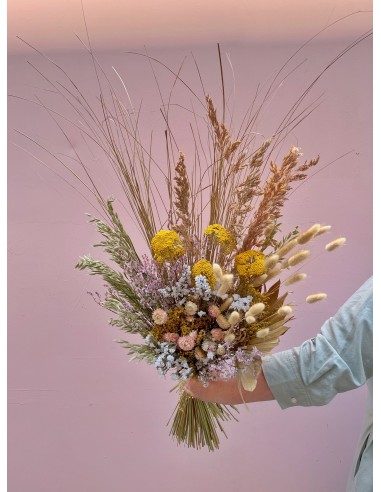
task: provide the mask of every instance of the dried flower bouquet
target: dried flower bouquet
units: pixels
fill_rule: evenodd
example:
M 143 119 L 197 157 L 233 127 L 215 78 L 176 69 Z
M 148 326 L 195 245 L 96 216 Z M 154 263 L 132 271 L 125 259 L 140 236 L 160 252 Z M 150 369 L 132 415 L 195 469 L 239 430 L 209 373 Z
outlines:
M 224 121 L 227 108 L 220 48 L 219 55 L 223 99 L 220 117 L 212 98 L 206 93 L 200 98 L 179 75 L 168 68 L 175 78 L 174 87 L 178 82 L 192 94 L 204 113 L 201 117 L 193 111 L 194 121 L 191 127 L 195 153 L 189 158 L 179 150 L 169 123 L 170 97 L 161 109 L 166 126 L 167 165 L 165 170 L 155 160 L 150 145 L 144 145 L 139 130 L 140 113 L 127 107 L 100 67 L 94 53 L 90 50 L 100 90 L 100 115 L 66 73 L 67 85 L 48 80 L 51 85 L 80 116 L 81 122 L 70 122 L 88 140 L 102 150 L 120 182 L 128 208 L 145 242 L 149 254 L 138 253 L 131 236 L 114 210 L 113 201 L 104 197 L 86 163 L 77 155 L 85 177 L 68 170 L 86 188 L 101 211 L 102 218 L 91 218 L 104 240 L 99 244 L 115 264 L 115 268 L 89 256 L 82 257 L 76 267 L 103 278 L 107 285 L 107 291 L 99 303 L 114 314 L 111 324 L 128 333 L 141 335 L 141 343 L 119 341 L 132 357 L 154 365 L 160 375 L 171 374 L 179 394 L 179 401 L 172 418 L 171 434 L 178 442 L 197 448 L 207 446 L 210 451 L 219 448 L 218 430 L 223 432 L 222 422 L 236 418 L 236 408 L 197 400 L 183 391 L 182 387 L 187 378 L 197 378 L 205 385 L 218 378 L 227 379 L 236 378 L 241 389 L 254 391 L 264 355 L 272 353 L 293 317 L 293 308 L 287 287 L 306 278 L 300 267 L 309 256 L 308 242 L 330 230 L 329 226 L 315 224 L 306 231 L 282 231 L 280 222 L 283 207 L 295 183 L 303 182 L 320 158 L 304 161 L 299 147 L 291 146 L 280 161 L 272 156 L 289 134 L 311 112 L 311 105 L 301 106 L 320 74 L 294 104 L 269 139 L 260 139 L 255 125 L 267 99 L 271 97 L 282 69 L 278 73 L 258 105 L 252 103 L 237 133 Z M 159 168 L 167 194 L 155 181 L 152 171 L 153 166 Z M 67 137 L 56 112 L 39 102 L 48 112 Z M 331 251 L 345 243 L 345 237 L 328 243 L 326 250 Z M 324 292 L 307 296 L 307 302 L 315 302 L 325 298 Z M 61 157 L 48 152 L 67 168 Z M 129 94 L 125 89 L 126 100 L 131 102 Z

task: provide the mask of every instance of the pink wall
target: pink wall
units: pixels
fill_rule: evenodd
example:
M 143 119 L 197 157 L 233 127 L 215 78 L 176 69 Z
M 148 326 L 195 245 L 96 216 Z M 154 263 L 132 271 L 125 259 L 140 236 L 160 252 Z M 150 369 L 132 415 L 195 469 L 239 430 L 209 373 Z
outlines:
M 42 109 L 14 98 L 9 105 L 9 382 L 9 492 L 72 492 L 179 491 L 247 491 L 342 492 L 361 428 L 366 392 L 364 388 L 340 395 L 326 407 L 282 411 L 274 401 L 250 406 L 250 413 L 241 408 L 240 422 L 226 425 L 229 438 L 216 453 L 179 448 L 168 437 L 167 421 L 175 405 L 176 396 L 168 393 L 172 382 L 160 379 L 153 368 L 137 362 L 129 363 L 125 351 L 112 340 L 123 335 L 107 324 L 109 315 L 96 305 L 86 291 L 102 288 L 102 282 L 72 268 L 80 255 L 90 252 L 98 237 L 84 214 L 93 211 L 78 193 L 16 145 L 22 146 L 62 174 L 52 159 L 12 130 L 17 128 L 57 152 L 74 154 Z M 325 319 L 333 314 L 341 304 L 372 272 L 371 41 L 367 41 L 354 49 L 325 75 L 314 92 L 314 97 L 324 93 L 322 105 L 294 133 L 290 142 L 301 145 L 306 159 L 321 154 L 320 172 L 294 194 L 286 209 L 284 225 L 307 227 L 316 221 L 333 225 L 332 237 L 347 236 L 348 245 L 330 255 L 323 252 L 324 239 L 315 243 L 314 259 L 307 264 L 308 282 L 295 289 L 296 319 L 281 343 L 280 349 L 291 347 L 314 335 Z M 259 83 L 267 80 L 296 47 L 231 45 L 222 48 L 231 55 L 235 73 L 237 116 L 241 113 Z M 155 126 L 158 147 L 163 129 L 158 110 L 159 100 L 146 61 L 122 54 L 104 55 L 101 61 L 110 73 L 110 65 L 117 66 L 137 104 L 143 97 L 145 129 Z M 266 134 L 301 90 L 346 43 L 313 44 L 298 59 L 309 58 L 294 76 L 281 87 L 259 129 Z M 48 87 L 27 64 L 24 56 L 9 58 L 9 92 L 31 99 L 36 92 L 49 101 Z M 53 57 L 89 92 L 96 93 L 88 57 L 66 54 Z M 197 48 L 195 52 L 210 93 L 220 98 L 216 49 L 210 46 Z M 188 50 L 171 48 L 151 52 L 176 69 Z M 326 290 L 328 301 L 309 307 L 302 302 L 307 291 Z M 105 190 L 122 200 L 119 192 L 105 174 Z M 29 57 L 55 80 L 56 76 L 40 58 Z M 71 131 L 75 148 L 86 152 L 81 138 Z M 185 68 L 186 79 L 197 85 L 193 69 Z M 101 173 L 99 160 L 89 155 L 89 164 Z M 353 149 L 349 155 L 324 169 L 325 164 Z M 189 135 L 180 134 L 185 147 L 190 146 Z M 180 122 L 180 114 L 174 112 L 174 125 Z M 227 75 L 230 88 L 233 79 Z

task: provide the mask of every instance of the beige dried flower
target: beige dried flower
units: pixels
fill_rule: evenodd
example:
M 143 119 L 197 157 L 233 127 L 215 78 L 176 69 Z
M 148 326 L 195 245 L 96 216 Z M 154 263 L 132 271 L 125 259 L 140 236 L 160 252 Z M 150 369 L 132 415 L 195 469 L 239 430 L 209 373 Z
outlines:
M 191 301 L 187 301 L 185 305 L 184 310 L 187 315 L 194 315 L 198 310 L 198 305 Z
M 284 284 L 287 286 L 297 282 L 303 280 L 307 277 L 307 274 L 303 273 L 299 273 L 292 276 L 285 280 Z
M 254 303 L 245 314 L 246 319 L 249 316 L 254 316 L 263 312 L 265 308 L 265 304 L 263 303 Z
M 265 268 L 270 270 L 278 263 L 279 259 L 279 255 L 277 254 L 273 254 L 265 258 L 264 264 Z
M 252 281 L 251 280 L 251 285 L 254 287 L 258 287 L 263 284 L 266 280 L 268 276 L 267 274 L 264 274 L 256 278 Z
M 298 245 L 299 244 L 304 244 L 308 242 L 316 236 L 319 231 L 321 227 L 321 225 L 319 224 L 315 224 L 307 230 L 300 234 L 297 238 Z
M 232 333 L 227 333 L 224 338 L 224 341 L 229 344 L 233 343 L 235 339 L 235 335 Z
M 333 226 L 327 225 L 323 226 L 322 225 L 317 233 L 316 236 L 318 236 L 325 233 L 330 231 L 332 227 Z
M 234 278 L 233 274 L 225 274 L 220 278 L 221 285 L 218 290 L 218 295 L 223 295 L 227 293 L 232 287 L 233 286 Z
M 261 329 L 256 332 L 256 336 L 259 338 L 264 338 L 269 335 L 270 331 L 269 328 L 264 328 L 262 329 Z
M 226 352 L 226 350 L 224 346 L 219 344 L 216 350 L 216 353 L 219 355 L 224 355 Z
M 221 328 L 225 330 L 229 329 L 231 326 L 230 324 L 225 317 L 221 314 L 216 317 L 216 321 L 217 323 L 220 327 Z
M 280 273 L 284 267 L 283 266 L 281 263 L 278 263 L 275 267 L 268 272 L 267 280 L 268 280 L 280 274 Z
M 219 309 L 221 313 L 226 311 L 229 308 L 233 301 L 233 297 L 228 297 L 222 304 Z
M 194 352 L 196 360 L 203 360 L 205 359 L 207 354 L 199 347 L 196 347 Z
M 233 311 L 230 315 L 228 319 L 228 323 L 232 326 L 236 325 L 240 320 L 240 315 L 237 311 Z
M 312 294 L 308 296 L 307 295 L 306 302 L 309 303 L 313 303 L 317 302 L 321 300 L 325 300 L 327 298 L 327 294 L 325 293 L 315 293 L 317 294 Z
M 340 247 L 345 244 L 346 240 L 346 238 L 345 237 L 341 237 L 327 244 L 326 243 L 325 250 L 330 252 L 339 247 Z
M 294 238 L 286 243 L 277 251 L 277 255 L 281 258 L 285 257 L 298 243 L 296 238 Z
M 213 272 L 216 278 L 219 280 L 222 278 L 223 274 L 223 272 L 220 266 L 216 263 L 214 263 L 213 266 Z
M 287 306 L 283 306 L 278 309 L 277 314 L 278 314 L 285 317 L 292 313 L 292 309 L 291 306 L 285 305 Z
M 306 259 L 310 254 L 310 251 L 308 250 L 301 250 L 287 260 L 287 265 L 292 267 L 300 263 Z

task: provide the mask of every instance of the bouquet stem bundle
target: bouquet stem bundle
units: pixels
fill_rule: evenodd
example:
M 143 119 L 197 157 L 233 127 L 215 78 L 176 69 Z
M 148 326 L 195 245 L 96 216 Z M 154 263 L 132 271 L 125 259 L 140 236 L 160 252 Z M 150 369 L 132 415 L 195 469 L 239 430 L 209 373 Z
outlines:
M 180 397 L 175 409 L 170 432 L 170 436 L 174 438 L 178 444 L 184 444 L 190 447 L 198 449 L 208 446 L 209 451 L 213 451 L 219 448 L 220 442 L 217 430 L 218 429 L 227 437 L 222 425 L 222 423 L 232 419 L 237 420 L 232 411 L 238 411 L 234 406 L 230 406 L 231 411 L 228 406 L 210 402 L 205 402 L 192 397 L 183 390 L 180 383 L 179 387 Z

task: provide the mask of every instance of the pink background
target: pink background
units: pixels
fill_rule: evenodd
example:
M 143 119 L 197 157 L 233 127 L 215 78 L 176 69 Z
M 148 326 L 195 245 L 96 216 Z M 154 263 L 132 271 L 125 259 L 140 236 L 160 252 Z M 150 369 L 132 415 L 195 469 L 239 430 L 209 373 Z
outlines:
M 9 106 L 9 332 L 8 336 L 9 396 L 9 492 L 43 492 L 162 491 L 247 491 L 341 492 L 344 488 L 364 416 L 366 388 L 337 396 L 328 406 L 317 408 L 294 408 L 282 412 L 275 401 L 250 406 L 250 413 L 241 407 L 240 422 L 227 424 L 228 441 L 222 438 L 221 449 L 214 453 L 177 447 L 168 436 L 167 422 L 176 403 L 176 395 L 168 393 L 172 383 L 159 377 L 151 366 L 129 361 L 125 351 L 112 341 L 124 335 L 106 324 L 110 315 L 96 305 L 86 291 L 103 290 L 101 281 L 73 268 L 79 256 L 90 252 L 100 258 L 101 252 L 90 247 L 99 239 L 84 212 L 96 213 L 73 188 L 17 146 L 21 146 L 42 160 L 51 168 L 73 182 L 52 158 L 13 130 L 22 131 L 57 153 L 73 155 L 73 151 L 41 107 L 11 98 Z M 372 274 L 372 241 L 371 40 L 365 41 L 329 70 L 314 91 L 314 98 L 324 93 L 321 106 L 294 132 L 289 142 L 300 145 L 307 159 L 321 154 L 320 172 L 295 192 L 285 210 L 284 228 L 300 225 L 303 229 L 317 222 L 332 224 L 333 233 L 316 241 L 312 260 L 305 265 L 309 280 L 295 288 L 296 318 L 290 331 L 283 337 L 279 350 L 289 348 L 316 334 L 322 322 Z M 235 101 L 237 120 L 254 93 L 257 83 L 266 81 L 297 46 L 282 44 L 223 44 L 223 53 L 229 52 L 234 68 L 236 88 Z M 147 61 L 118 52 L 101 55 L 101 60 L 110 77 L 112 64 L 121 73 L 136 104 L 143 98 L 143 123 L 146 133 L 153 126 L 158 153 L 164 127 L 158 111 L 159 100 Z M 304 87 L 347 43 L 348 39 L 312 43 L 297 60 L 309 60 L 280 88 L 258 130 L 267 135 Z M 38 56 L 10 55 L 8 93 L 31 99 L 36 94 L 59 105 L 48 91 L 49 87 L 25 61 L 30 60 L 56 81 L 59 74 Z M 88 56 L 76 52 L 52 55 L 89 94 L 97 94 Z M 219 103 L 220 92 L 215 44 L 211 43 L 194 48 L 208 90 Z M 124 200 L 108 173 L 101 174 L 102 159 L 89 153 L 89 166 L 102 176 L 107 193 L 113 193 L 128 229 L 130 224 L 120 202 Z M 188 47 L 151 49 L 152 54 L 176 69 L 189 51 Z M 338 236 L 347 236 L 348 245 L 330 254 L 324 252 L 324 243 Z M 307 293 L 323 290 L 329 294 L 326 302 L 310 306 L 302 301 Z M 70 135 L 77 150 L 87 152 L 81 139 L 72 129 Z M 190 60 L 184 73 L 191 84 L 198 85 Z M 179 138 L 190 153 L 190 135 L 181 130 Z M 173 126 L 182 125 L 184 114 L 174 112 Z M 325 165 L 349 151 L 353 152 L 324 169 Z M 161 71 L 164 87 L 168 90 L 168 80 Z M 228 74 L 228 87 L 233 88 L 233 78 Z

